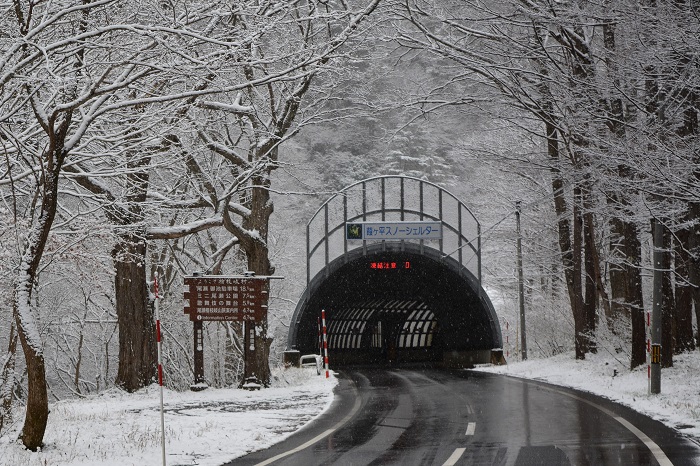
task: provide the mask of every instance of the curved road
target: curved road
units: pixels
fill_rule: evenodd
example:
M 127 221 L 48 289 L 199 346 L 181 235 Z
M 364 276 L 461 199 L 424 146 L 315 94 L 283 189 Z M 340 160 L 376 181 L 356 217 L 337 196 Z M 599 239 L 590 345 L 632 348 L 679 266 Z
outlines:
M 584 393 L 530 381 L 471 371 L 356 369 L 342 371 L 334 405 L 326 414 L 285 441 L 266 450 L 252 453 L 229 464 L 234 465 L 497 465 L 511 466 L 546 465 L 700 465 L 700 447 L 672 429 L 624 407 Z

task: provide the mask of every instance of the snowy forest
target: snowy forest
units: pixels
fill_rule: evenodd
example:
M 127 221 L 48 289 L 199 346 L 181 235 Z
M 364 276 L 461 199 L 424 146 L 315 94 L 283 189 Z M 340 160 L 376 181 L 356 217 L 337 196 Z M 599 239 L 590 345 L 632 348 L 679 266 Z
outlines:
M 482 223 L 484 281 L 513 345 L 517 305 L 515 204 L 521 202 L 529 357 L 545 357 L 570 350 L 579 360 L 596 351 L 609 351 L 632 368 L 645 363 L 645 311 L 651 310 L 653 230 L 662 231 L 663 366 L 672 366 L 674 354 L 695 349 L 700 308 L 700 152 L 697 139 L 700 102 L 700 5 L 688 0 L 501 0 L 242 0 L 238 2 L 158 0 L 0 0 L 0 431 L 10 422 L 23 422 L 21 441 L 29 450 L 38 448 L 48 427 L 48 401 L 91 394 L 116 387 L 132 393 L 156 381 L 156 362 L 153 277 L 159 275 L 165 382 L 170 389 L 187 390 L 192 381 L 192 324 L 183 312 L 182 279 L 193 272 L 235 275 L 245 271 L 286 277 L 272 284 L 269 320 L 256 331 L 256 344 L 273 365 L 280 361 L 292 312 L 305 284 L 304 225 L 321 203 L 348 184 L 378 174 L 410 175 L 440 184 L 463 200 Z M 237 386 L 242 376 L 241 324 L 216 321 L 205 325 L 206 377 L 210 386 Z M 25 419 L 11 419 L 22 406 Z

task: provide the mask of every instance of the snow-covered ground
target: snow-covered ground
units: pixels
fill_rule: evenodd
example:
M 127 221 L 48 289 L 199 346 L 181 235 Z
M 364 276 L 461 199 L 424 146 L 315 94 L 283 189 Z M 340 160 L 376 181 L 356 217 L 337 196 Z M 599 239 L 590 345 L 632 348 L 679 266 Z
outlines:
M 272 388 L 255 391 L 235 389 L 209 389 L 198 392 L 177 392 L 164 390 L 166 445 L 167 466 L 184 465 L 218 465 L 257 449 L 265 448 L 284 439 L 328 408 L 333 400 L 332 390 L 337 383 L 335 378 L 318 377 L 315 370 L 289 369 L 274 372 Z M 39 466 L 80 465 L 137 466 L 162 464 L 159 386 L 153 386 L 134 395 L 115 390 L 91 398 L 52 403 L 44 449 L 35 453 L 26 451 L 16 439 L 23 420 L 19 415 L 12 429 L 0 437 L 0 466 Z
M 167 465 L 218 465 L 255 449 L 261 449 L 280 441 L 327 409 L 332 401 L 332 390 L 338 381 L 316 376 L 315 371 L 291 370 L 275 372 L 274 388 L 251 392 L 235 389 L 210 389 L 200 392 L 165 392 Z M 25 451 L 16 440 L 21 419 L 0 438 L 0 466 L 101 465 L 116 466 L 161 464 L 159 401 L 158 386 L 134 394 L 113 391 L 83 400 L 75 400 L 53 403 L 43 451 L 34 453 Z M 649 396 L 646 367 L 630 372 L 621 361 L 607 354 L 590 355 L 586 361 L 576 361 L 570 353 L 547 359 L 513 363 L 498 367 L 479 367 L 480 370 L 536 379 L 593 392 L 632 407 L 675 428 L 696 441 L 700 441 L 700 352 L 675 357 L 675 368 L 662 370 L 662 394 Z

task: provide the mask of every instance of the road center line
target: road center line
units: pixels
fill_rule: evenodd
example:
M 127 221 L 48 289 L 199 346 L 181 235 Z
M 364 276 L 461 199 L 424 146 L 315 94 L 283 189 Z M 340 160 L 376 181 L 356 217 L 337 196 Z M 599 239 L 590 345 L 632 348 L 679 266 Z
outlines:
M 457 448 L 453 453 L 447 460 L 443 465 L 444 466 L 454 466 L 461 457 L 466 450 L 466 448 Z
M 355 399 L 355 403 L 351 411 L 338 423 L 331 428 L 301 445 L 293 449 L 275 456 L 257 464 L 254 466 L 266 466 L 278 460 L 303 450 L 307 448 L 330 435 L 341 427 L 351 419 L 359 410 L 362 404 L 360 397 L 357 395 L 357 391 L 355 388 L 356 394 Z
M 472 436 L 475 434 L 475 430 L 476 424 L 475 422 L 469 422 L 467 428 L 465 435 L 468 436 Z

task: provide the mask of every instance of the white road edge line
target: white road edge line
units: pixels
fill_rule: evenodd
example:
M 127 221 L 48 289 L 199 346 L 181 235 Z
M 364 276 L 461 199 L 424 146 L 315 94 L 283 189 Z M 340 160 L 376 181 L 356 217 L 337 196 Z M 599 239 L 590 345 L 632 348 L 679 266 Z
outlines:
M 325 431 L 312 439 L 293 449 L 275 456 L 257 464 L 254 466 L 266 466 L 278 460 L 303 450 L 311 446 L 321 440 L 330 435 L 341 427 L 355 415 L 359 410 L 362 404 L 359 396 L 355 396 L 355 403 L 350 413 L 347 415 L 338 423 L 331 428 Z
M 660 447 L 644 433 L 627 420 L 617 415 L 611 411 L 595 403 L 572 394 L 568 393 L 548 387 L 551 390 L 586 403 L 600 410 L 620 423 L 642 441 L 648 448 L 659 464 L 659 466 L 673 466 L 673 464 Z
M 464 453 L 466 450 L 466 448 L 457 448 L 453 453 L 442 466 L 454 466 Z
M 660 466 L 673 466 L 673 464 L 658 445 L 645 434 L 627 420 L 621 417 L 613 416 L 615 419 L 632 432 L 646 445 L 657 460 Z
M 468 436 L 473 436 L 475 433 L 476 423 L 474 422 L 469 422 L 467 428 L 465 435 Z

